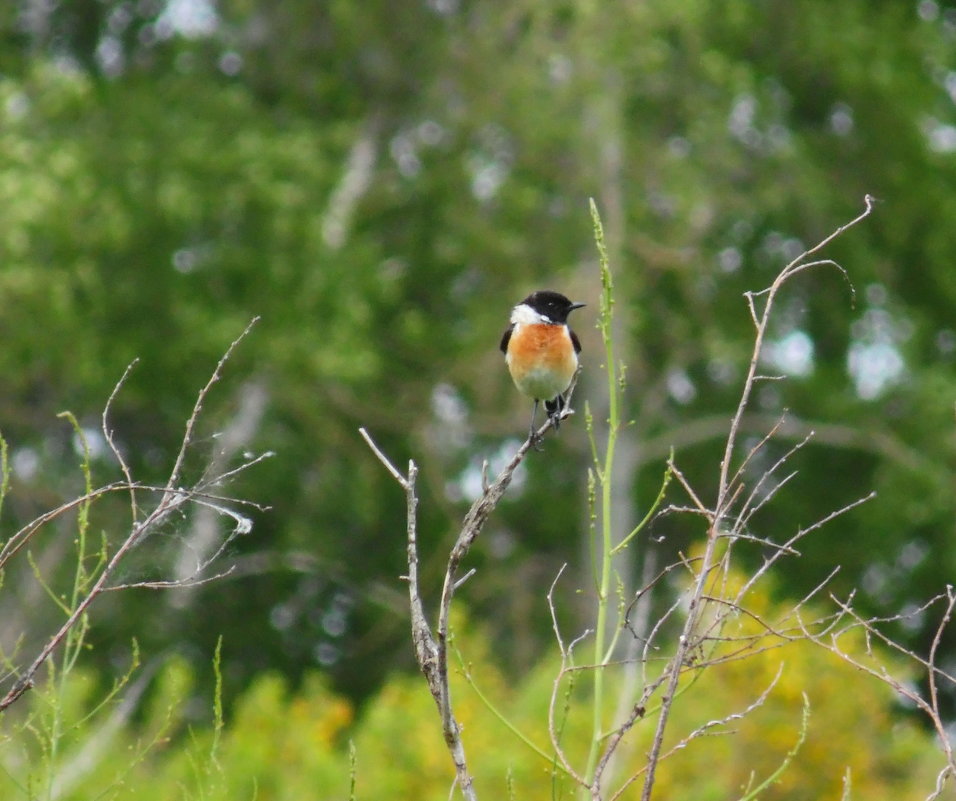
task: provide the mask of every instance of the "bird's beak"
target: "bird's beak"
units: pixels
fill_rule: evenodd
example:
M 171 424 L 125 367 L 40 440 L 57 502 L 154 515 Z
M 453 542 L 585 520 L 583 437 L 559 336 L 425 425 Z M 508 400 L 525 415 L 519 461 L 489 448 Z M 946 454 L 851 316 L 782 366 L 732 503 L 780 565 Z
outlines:
M 570 310 L 573 310 L 584 307 L 588 304 L 581 302 L 575 302 L 571 304 Z

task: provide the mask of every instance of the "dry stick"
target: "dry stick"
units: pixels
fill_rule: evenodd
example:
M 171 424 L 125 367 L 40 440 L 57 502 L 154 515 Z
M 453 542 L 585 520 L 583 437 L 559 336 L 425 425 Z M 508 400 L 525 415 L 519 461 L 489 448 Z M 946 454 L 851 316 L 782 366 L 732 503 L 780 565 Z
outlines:
M 711 732 L 712 729 L 725 726 L 732 722 L 743 719 L 765 704 L 769 696 L 781 678 L 783 667 L 782 663 L 774 677 L 765 689 L 744 709 L 738 712 L 731 713 L 721 718 L 708 721 L 686 735 L 679 741 L 673 745 L 660 758 L 664 759 L 685 748 L 694 740 L 707 735 L 725 735 L 733 732 Z M 628 787 L 642 775 L 650 767 L 649 763 L 631 775 L 625 783 L 610 797 L 609 801 L 618 801 Z
M 9 538 L 0 549 L 0 569 L 23 548 L 30 539 L 48 523 L 69 511 L 94 501 L 107 494 L 117 492 L 129 492 L 163 493 L 167 491 L 165 486 L 161 487 L 137 482 L 118 481 L 97 488 L 81 496 L 72 499 L 55 508 L 40 515 L 25 525 Z M 191 499 L 234 503 L 255 508 L 260 511 L 267 511 L 269 507 L 250 501 L 209 493 L 195 487 L 190 491 Z M 267 452 L 217 477 L 216 481 L 210 483 L 218 483 L 272 456 L 272 452 Z
M 561 746 L 559 734 L 559 728 L 556 724 L 556 707 L 561 684 L 566 674 L 574 670 L 573 666 L 569 669 L 569 664 L 576 644 L 582 641 L 590 634 L 590 629 L 586 629 L 566 647 L 560 629 L 557 618 L 557 613 L 554 603 L 554 590 L 568 563 L 564 563 L 553 580 L 547 595 L 547 600 L 552 622 L 552 626 L 561 656 L 561 666 L 552 683 L 552 688 L 548 710 L 548 731 L 555 754 L 565 772 L 581 785 L 586 787 L 586 779 L 576 771 Z
M 778 439 L 794 440 L 803 438 L 810 431 L 814 431 L 814 441 L 821 445 L 870 453 L 914 469 L 919 469 L 930 464 L 929 460 L 902 442 L 899 437 L 887 432 L 863 431 L 850 425 L 804 420 L 789 413 L 778 432 Z M 641 464 L 645 465 L 665 459 L 673 449 L 680 450 L 727 436 L 727 420 L 725 415 L 713 414 L 662 432 L 645 440 Z M 741 420 L 740 430 L 763 434 L 767 429 L 780 424 L 780 415 L 748 411 Z
M 101 496 L 111 492 L 124 491 L 130 489 L 130 485 L 125 482 L 117 482 L 97 489 L 69 501 L 39 516 L 24 526 L 9 538 L 0 550 L 0 570 L 29 541 L 31 537 L 47 523 L 67 512 L 95 500 Z
M 108 583 L 122 561 L 143 539 L 148 532 L 169 516 L 173 512 L 194 499 L 197 492 L 193 489 L 174 489 L 198 417 L 204 400 L 212 386 L 219 380 L 224 364 L 240 341 L 245 337 L 258 318 L 254 318 L 238 338 L 231 343 L 224 356 L 220 359 L 209 380 L 198 396 L 191 415 L 186 424 L 183 440 L 173 468 L 159 503 L 142 521 L 134 521 L 129 532 L 117 550 L 107 563 L 85 596 L 77 605 L 56 633 L 51 637 L 4 697 L 0 701 L 0 712 L 6 709 L 33 686 L 36 674 L 52 653 L 62 642 L 69 632 L 86 613 L 93 602 L 108 587 Z M 20 538 L 16 548 L 20 547 L 41 525 L 56 516 L 53 512 L 40 517 L 29 526 L 26 535 Z M 135 485 L 124 482 L 90 494 L 95 496 L 121 488 L 135 491 Z M 57 513 L 77 505 L 77 500 L 53 510 Z M 128 370 L 121 380 L 125 380 Z
M 6 695 L 0 702 L 0 712 L 8 707 L 33 686 L 35 675 L 46 660 L 86 612 L 93 601 L 104 589 L 108 580 L 113 574 L 119 564 L 133 547 L 141 540 L 142 536 L 170 513 L 184 504 L 189 499 L 186 492 L 167 493 L 163 499 L 144 521 L 134 525 L 122 544 L 117 550 L 87 594 L 80 602 L 60 628 L 50 639 Z
M 172 584 L 180 580 L 184 589 L 195 586 L 192 580 L 205 571 L 210 563 L 216 561 L 235 537 L 251 530 L 251 521 L 231 509 L 210 501 L 203 500 L 198 503 L 199 508 L 178 546 L 178 554 L 174 559 Z M 268 396 L 261 383 L 249 380 L 240 387 L 236 412 L 216 436 L 217 446 L 204 466 L 201 483 L 218 484 L 244 444 L 252 440 L 267 406 Z M 185 609 L 195 601 L 195 594 L 185 591 L 167 596 L 167 601 L 174 609 Z M 229 536 L 223 537 L 219 522 L 222 517 L 231 517 L 235 524 Z
M 620 726 L 609 736 L 607 744 L 595 767 L 594 776 L 591 789 L 592 797 L 600 799 L 600 788 L 603 775 L 618 747 L 627 733 L 639 719 L 643 718 L 646 712 L 643 698 L 633 705 L 628 716 Z
M 566 661 L 568 653 L 565 647 L 564 642 L 557 619 L 557 614 L 553 599 L 555 589 L 568 564 L 566 561 L 558 571 L 553 580 L 546 597 L 552 622 L 552 627 L 562 658 L 562 664 Z
M 664 672 L 667 682 L 647 763 L 647 770 L 640 801 L 650 801 L 666 728 L 683 666 L 686 662 L 700 614 L 700 606 L 709 575 L 716 566 L 714 558 L 722 520 L 737 493 L 730 492 L 729 479 L 731 463 L 739 429 L 753 390 L 765 335 L 776 295 L 789 278 L 811 267 L 831 264 L 845 274 L 841 267 L 831 260 L 804 262 L 807 258 L 815 254 L 840 235 L 872 213 L 874 199 L 866 194 L 864 211 L 788 264 L 777 276 L 769 288 L 745 295 L 756 330 L 753 351 L 738 406 L 732 418 L 724 454 L 721 462 L 716 504 L 710 517 L 710 524 L 701 567 L 693 586 L 686 619 L 673 658 Z M 758 315 L 753 298 L 766 294 L 763 311 Z M 675 470 L 678 480 L 690 491 L 687 481 Z M 704 509 L 699 499 L 691 491 L 691 496 L 698 507 Z
M 926 662 L 932 667 L 928 672 L 928 681 L 931 703 L 934 712 L 939 718 L 939 708 L 937 671 L 935 670 L 936 656 L 944 631 L 950 621 L 956 600 L 952 585 L 947 585 L 946 589 L 947 605 L 940 623 L 936 630 Z M 952 762 L 952 755 L 951 746 L 947 737 L 943 744 L 950 762 Z
M 415 485 L 417 466 L 410 460 L 408 476 L 403 476 L 362 427 L 358 431 L 374 454 L 405 492 L 407 504 L 407 548 L 409 592 L 413 641 L 417 660 L 438 708 L 442 723 L 443 735 L 456 769 L 456 780 L 465 798 L 473 801 L 477 798 L 468 769 L 458 723 L 452 710 L 448 673 L 447 646 L 450 609 L 455 590 L 464 581 L 455 579 L 458 568 L 508 487 L 515 471 L 530 450 L 554 424 L 550 417 L 540 428 L 522 444 L 511 460 L 471 506 L 463 521 L 461 531 L 449 554 L 439 606 L 437 629 L 433 635 L 426 618 L 418 580 L 417 532 L 416 512 L 418 499 Z M 566 393 L 567 404 L 561 415 L 561 419 L 573 414 L 570 403 L 580 372 L 579 367 Z
M 929 658 L 923 659 L 914 652 L 906 649 L 883 633 L 875 624 L 901 619 L 903 615 L 886 618 L 863 619 L 852 607 L 852 595 L 845 603 L 830 595 L 841 610 L 832 625 L 821 632 L 813 633 L 802 620 L 798 619 L 805 636 L 854 667 L 882 681 L 902 697 L 908 699 L 927 716 L 935 729 L 947 763 L 938 775 L 935 790 L 927 797 L 927 801 L 932 801 L 940 796 L 947 779 L 956 773 L 956 758 L 946 725 L 941 716 L 937 703 L 936 693 L 931 689 L 931 698 L 928 702 L 918 691 L 890 675 L 885 665 L 880 665 L 879 670 L 843 650 L 838 643 L 840 637 L 854 628 L 862 628 L 869 642 L 870 635 L 874 635 L 892 648 L 904 654 L 927 669 L 930 682 L 935 682 L 940 675 L 952 682 L 956 679 L 937 667 L 934 662 L 936 647 L 950 621 L 956 601 L 952 586 L 948 585 L 945 593 L 936 596 L 919 609 L 925 609 L 944 597 L 947 601 L 943 614 L 937 627 Z M 839 631 L 834 630 L 837 624 L 845 615 L 851 617 L 851 623 Z
M 777 561 L 800 540 L 809 534 L 825 525 L 836 518 L 869 501 L 876 497 L 875 490 L 855 500 L 834 511 L 805 528 L 801 527 L 790 539 L 778 546 L 772 554 L 764 559 L 762 564 L 744 584 L 739 591 L 737 598 L 741 599 L 768 570 Z
M 199 392 L 191 414 L 187 421 L 185 430 L 181 445 L 167 483 L 167 490 L 173 493 L 179 480 L 186 452 L 192 440 L 193 431 L 207 396 L 214 384 L 220 380 L 223 367 L 239 344 L 259 321 L 261 317 L 257 316 L 251 320 L 243 331 L 229 346 L 217 364 L 205 386 Z
M 808 443 L 813 435 L 812 430 L 804 439 L 793 446 L 768 469 L 764 471 L 752 489 L 736 517 L 736 521 L 733 530 L 735 534 L 739 533 L 748 523 L 751 517 L 765 504 L 773 497 L 775 493 L 795 475 L 795 471 L 779 482 L 764 495 L 749 512 L 763 486 L 790 457 Z M 784 422 L 784 416 L 778 422 L 761 442 L 752 449 L 735 475 L 734 481 L 740 480 L 742 485 L 743 479 L 742 474 L 746 465 L 754 455 L 768 443 L 770 438 L 774 436 Z
M 770 430 L 766 432 L 758 443 L 752 447 L 737 469 L 730 483 L 743 482 L 744 472 L 751 461 L 774 437 L 783 425 L 786 418 L 786 409 Z M 761 479 L 755 487 L 751 495 L 757 491 L 763 482 L 789 455 L 789 452 L 779 462 L 764 473 Z
M 860 616 L 852 606 L 855 590 L 846 601 L 841 601 L 831 594 L 831 599 L 841 610 L 835 614 L 835 622 L 828 630 L 820 633 L 839 637 L 855 628 L 862 628 L 867 637 L 868 644 L 873 636 L 890 649 L 912 660 L 937 677 L 945 680 L 952 684 L 956 684 L 956 677 L 938 666 L 928 657 L 924 658 L 894 640 L 878 628 L 879 625 L 901 621 L 922 614 L 944 598 L 948 600 L 949 604 L 938 626 L 934 639 L 942 637 L 943 632 L 950 622 L 953 605 L 956 601 L 952 594 L 952 588 L 948 585 L 946 591 L 935 596 L 909 612 L 886 617 L 876 617 L 865 619 Z M 851 621 L 841 630 L 835 633 L 836 624 L 845 617 L 850 617 Z M 930 654 L 935 657 L 935 648 Z M 871 655 L 869 647 L 867 652 Z
M 468 768 L 460 733 L 460 728 L 451 708 L 447 671 L 447 657 L 444 663 L 439 658 L 439 647 L 428 624 L 419 587 L 417 543 L 417 497 L 416 482 L 418 469 L 414 461 L 410 459 L 407 477 L 402 475 L 372 439 L 364 428 L 360 428 L 359 432 L 374 454 L 404 490 L 406 495 L 407 551 L 408 573 L 404 578 L 408 581 L 410 605 L 412 635 L 416 658 L 441 716 L 444 738 L 456 770 L 456 781 L 466 799 L 473 801 L 477 798 Z
M 114 438 L 112 429 L 109 424 L 109 416 L 112 405 L 131 372 L 140 359 L 135 358 L 126 368 L 123 374 L 114 387 L 104 407 L 101 420 L 101 428 L 109 448 L 114 455 L 130 488 L 131 521 L 134 525 L 139 517 L 139 513 L 131 470 Z
M 804 263 L 805 259 L 817 253 L 824 247 L 847 230 L 862 221 L 872 213 L 874 200 L 870 195 L 864 197 L 865 210 L 851 221 L 837 229 L 813 247 L 796 258 L 782 270 L 769 288 L 758 293 L 746 293 L 749 308 L 756 327 L 755 341 L 750 364 L 739 404 L 733 417 L 724 455 L 721 464 L 719 490 L 715 524 L 719 526 L 721 516 L 726 510 L 720 507 L 720 502 L 726 493 L 729 470 L 739 428 L 753 388 L 758 362 L 762 351 L 763 341 L 775 298 L 782 285 L 790 278 L 809 267 L 824 264 L 829 264 L 841 268 L 832 261 Z M 753 301 L 754 297 L 766 293 L 767 297 L 763 310 L 758 319 Z

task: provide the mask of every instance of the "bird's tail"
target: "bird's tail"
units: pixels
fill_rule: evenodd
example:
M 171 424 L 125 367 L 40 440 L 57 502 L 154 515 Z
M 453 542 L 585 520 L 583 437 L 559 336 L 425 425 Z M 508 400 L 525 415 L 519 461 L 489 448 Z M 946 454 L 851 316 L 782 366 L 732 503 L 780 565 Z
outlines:
M 558 430 L 560 423 L 561 413 L 565 406 L 565 401 L 563 395 L 558 395 L 553 399 L 545 402 L 545 408 L 548 415 L 552 422 L 554 428 Z

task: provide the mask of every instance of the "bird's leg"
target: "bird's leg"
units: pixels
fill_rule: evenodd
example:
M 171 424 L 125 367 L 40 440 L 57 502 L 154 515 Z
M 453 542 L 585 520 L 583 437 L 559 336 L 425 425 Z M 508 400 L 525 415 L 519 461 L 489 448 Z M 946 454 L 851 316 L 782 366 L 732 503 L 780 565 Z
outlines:
M 529 434 L 529 438 L 535 450 L 541 451 L 540 443 L 540 439 L 537 434 L 535 427 L 535 421 L 537 409 L 539 404 L 539 400 L 535 398 L 533 408 Z

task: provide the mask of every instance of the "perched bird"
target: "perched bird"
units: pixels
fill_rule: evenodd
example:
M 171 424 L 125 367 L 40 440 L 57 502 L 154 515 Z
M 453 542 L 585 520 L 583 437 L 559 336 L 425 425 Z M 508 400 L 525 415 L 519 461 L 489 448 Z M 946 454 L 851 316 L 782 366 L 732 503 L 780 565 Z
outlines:
M 571 301 L 560 293 L 546 290 L 533 292 L 512 309 L 509 327 L 504 331 L 500 346 L 517 389 L 534 400 L 529 438 L 535 441 L 535 418 L 539 402 L 543 401 L 548 415 L 557 430 L 565 401 L 564 396 L 577 369 L 581 344 L 566 322 L 570 312 L 587 304 Z

